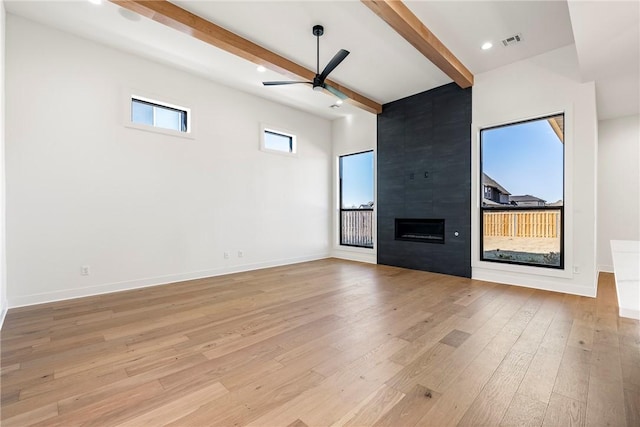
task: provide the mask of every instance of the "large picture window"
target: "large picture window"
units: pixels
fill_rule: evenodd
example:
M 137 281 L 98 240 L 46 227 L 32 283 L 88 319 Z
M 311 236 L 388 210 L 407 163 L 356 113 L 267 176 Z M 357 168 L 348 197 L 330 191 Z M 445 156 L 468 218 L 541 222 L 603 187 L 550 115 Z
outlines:
M 480 134 L 481 150 L 481 252 L 481 260 L 562 269 L 564 265 L 563 223 L 564 219 L 564 113 L 542 118 L 482 129 Z
M 340 209 L 340 245 L 360 247 L 373 248 L 374 202 L 374 163 L 373 150 L 349 155 L 340 156 L 339 161 Z

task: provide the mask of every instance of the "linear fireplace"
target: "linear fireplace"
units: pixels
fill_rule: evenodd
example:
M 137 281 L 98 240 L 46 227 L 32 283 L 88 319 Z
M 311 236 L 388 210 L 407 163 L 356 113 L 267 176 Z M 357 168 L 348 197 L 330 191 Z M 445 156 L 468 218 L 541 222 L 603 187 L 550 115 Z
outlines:
M 407 219 L 395 218 L 395 239 L 398 240 L 419 242 L 444 244 L 444 219 L 429 219 L 417 218 Z

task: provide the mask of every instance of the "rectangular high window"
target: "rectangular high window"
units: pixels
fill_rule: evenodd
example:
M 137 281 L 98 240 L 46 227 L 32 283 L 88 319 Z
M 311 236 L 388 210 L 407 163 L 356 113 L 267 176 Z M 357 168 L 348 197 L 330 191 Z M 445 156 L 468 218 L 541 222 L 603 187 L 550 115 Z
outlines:
M 551 116 L 484 129 L 480 132 L 481 154 L 481 221 L 481 260 L 485 261 L 564 269 L 564 113 Z
M 187 133 L 190 131 L 189 126 L 189 109 L 171 105 L 140 97 L 131 96 L 131 122 L 134 124 L 170 130 L 182 133 Z
M 272 152 L 284 154 L 295 155 L 297 150 L 296 137 L 294 134 L 284 131 L 266 127 L 263 124 L 262 128 L 261 139 L 261 150 L 269 152 Z
M 264 145 L 266 149 L 288 153 L 293 153 L 294 151 L 293 137 L 289 135 L 286 135 L 271 131 L 265 129 L 264 134 Z
M 340 245 L 369 248 L 373 248 L 374 208 L 374 163 L 373 150 L 339 157 L 340 223 Z

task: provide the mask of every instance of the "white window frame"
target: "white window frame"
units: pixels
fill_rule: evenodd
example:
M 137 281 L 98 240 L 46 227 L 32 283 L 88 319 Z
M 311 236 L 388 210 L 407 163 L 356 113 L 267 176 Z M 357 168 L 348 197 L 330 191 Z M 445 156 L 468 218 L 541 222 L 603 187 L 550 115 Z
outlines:
M 144 91 L 127 89 L 124 96 L 125 107 L 124 110 L 124 125 L 129 128 L 167 135 L 190 139 L 195 139 L 192 125 L 193 121 L 193 112 L 192 108 L 183 106 L 178 103 L 168 99 L 167 97 L 162 97 L 146 93 Z M 132 108 L 133 100 L 138 100 L 156 105 L 186 112 L 187 118 L 187 127 L 186 132 L 133 122 L 132 119 Z
M 297 140 L 297 135 L 289 130 L 282 129 L 283 128 L 266 124 L 260 124 L 260 150 L 265 152 L 282 155 L 286 156 L 297 157 L 298 153 Z M 291 150 L 293 151 L 288 152 L 277 150 L 271 149 L 266 147 L 265 132 L 275 133 L 276 134 L 291 138 Z

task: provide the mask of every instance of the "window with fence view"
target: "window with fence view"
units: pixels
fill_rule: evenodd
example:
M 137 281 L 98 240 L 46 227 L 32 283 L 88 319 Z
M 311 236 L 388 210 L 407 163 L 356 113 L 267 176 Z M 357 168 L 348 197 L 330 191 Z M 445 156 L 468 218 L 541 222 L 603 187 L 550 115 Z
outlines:
M 481 260 L 487 261 L 556 268 L 564 268 L 563 222 L 564 210 L 564 113 L 552 116 L 505 125 L 481 129 Z
M 340 156 L 339 161 L 340 219 L 339 223 L 340 233 L 340 245 L 360 247 L 373 248 L 374 208 L 374 163 L 373 150 L 349 155 Z

